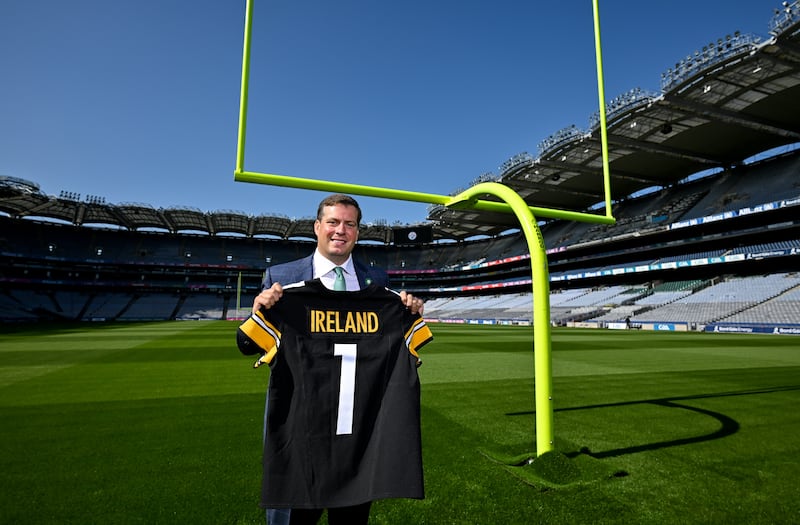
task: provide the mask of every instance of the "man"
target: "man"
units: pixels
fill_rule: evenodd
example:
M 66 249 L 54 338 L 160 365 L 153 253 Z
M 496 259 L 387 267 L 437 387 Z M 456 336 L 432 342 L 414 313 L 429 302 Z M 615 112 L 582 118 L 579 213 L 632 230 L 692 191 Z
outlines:
M 278 301 L 282 294 L 282 285 L 318 278 L 330 289 L 335 278 L 333 267 L 338 266 L 343 268 L 348 290 L 358 290 L 374 282 L 382 287 L 388 285 L 388 277 L 383 270 L 368 266 L 352 258 L 351 254 L 358 239 L 358 230 L 361 218 L 361 210 L 356 200 L 346 195 L 334 194 L 324 199 L 319 205 L 314 230 L 317 241 L 316 251 L 308 257 L 268 268 L 263 284 L 263 291 L 254 299 L 253 312 L 263 307 L 268 309 Z M 424 308 L 423 301 L 401 290 L 401 301 L 414 313 L 423 314 Z
M 350 292 L 369 289 L 384 288 L 388 283 L 388 276 L 384 271 L 364 264 L 352 258 L 352 252 L 358 239 L 358 230 L 361 219 L 361 210 L 354 198 L 336 193 L 324 199 L 318 207 L 314 230 L 317 240 L 316 250 L 308 257 L 269 268 L 264 279 L 262 292 L 256 297 L 253 306 L 253 319 L 263 325 L 265 318 L 259 315 L 258 311 L 272 309 L 284 295 L 284 285 L 317 279 L 329 290 L 344 290 Z M 267 509 L 267 520 L 270 525 L 317 523 L 324 509 Z M 328 519 L 330 524 L 341 523 L 350 525 L 367 524 L 371 500 L 354 505 L 328 508 Z M 421 300 L 404 291 L 399 294 L 400 303 L 406 307 L 411 315 L 422 315 L 424 307 Z M 265 412 L 265 455 L 268 449 L 267 438 L 272 433 L 268 431 L 270 402 L 269 395 Z M 254 353 L 252 348 L 245 348 L 253 341 L 246 336 L 239 338 L 239 346 L 243 353 Z M 370 298 L 356 293 L 352 300 L 365 301 Z M 249 331 L 260 331 L 255 322 L 250 321 Z M 422 322 L 426 335 L 420 346 L 429 340 L 429 332 Z M 278 388 L 271 377 L 270 391 L 277 392 Z M 265 355 L 256 364 L 269 361 L 274 357 Z M 266 466 L 271 458 L 264 457 Z M 265 466 L 265 480 L 268 473 Z M 415 354 L 415 348 L 409 350 Z M 292 299 L 297 305 L 297 298 Z

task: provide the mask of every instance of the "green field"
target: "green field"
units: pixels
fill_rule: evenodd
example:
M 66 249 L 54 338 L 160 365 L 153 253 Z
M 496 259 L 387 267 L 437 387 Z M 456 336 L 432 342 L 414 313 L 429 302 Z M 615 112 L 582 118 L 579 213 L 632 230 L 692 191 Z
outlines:
M 373 507 L 371 524 L 685 523 L 799 523 L 800 511 L 800 337 L 558 329 L 553 332 L 553 358 L 556 452 L 527 463 L 535 449 L 532 336 L 531 328 L 433 325 L 436 340 L 423 349 L 422 406 L 426 500 L 378 501 Z M 2 327 L 0 333 L 0 473 L 0 523 L 122 523 L 261 524 L 264 516 L 259 508 L 262 414 L 268 370 L 250 368 L 252 359 L 239 354 L 234 341 L 236 322 L 163 322 L 140 324 Z

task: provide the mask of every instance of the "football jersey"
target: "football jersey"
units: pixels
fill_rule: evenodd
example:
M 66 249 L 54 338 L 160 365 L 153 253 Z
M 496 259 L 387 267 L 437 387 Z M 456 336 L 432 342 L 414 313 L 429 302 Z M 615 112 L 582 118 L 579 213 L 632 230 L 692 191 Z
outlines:
M 354 505 L 382 498 L 424 498 L 421 456 L 419 364 L 418 350 L 433 337 L 420 315 L 412 315 L 399 299 L 397 293 L 375 285 L 354 292 L 336 292 L 329 290 L 317 279 L 298 286 L 285 286 L 282 297 L 271 309 L 261 309 L 242 324 L 238 331 L 238 344 L 244 354 L 262 353 L 270 368 L 264 447 L 264 472 L 261 505 L 267 508 L 325 508 Z

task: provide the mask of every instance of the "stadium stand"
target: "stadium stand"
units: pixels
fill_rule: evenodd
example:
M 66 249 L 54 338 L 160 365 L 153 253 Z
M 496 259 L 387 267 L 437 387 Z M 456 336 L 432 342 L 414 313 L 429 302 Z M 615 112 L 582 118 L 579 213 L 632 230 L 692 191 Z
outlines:
M 782 325 L 788 325 L 797 324 L 800 319 L 800 286 L 795 287 L 759 304 L 723 319 L 724 322 L 733 323 L 764 323 Z
M 117 319 L 131 301 L 131 296 L 125 294 L 110 292 L 94 295 L 88 305 L 83 319 L 90 320 L 112 320 Z
M 298 257 L 311 251 L 311 241 L 129 231 L 86 227 L 14 217 L 0 217 L 4 291 L 0 308 L 4 320 L 59 319 L 102 319 L 139 320 L 163 318 L 198 319 L 235 317 L 233 305 L 241 274 L 244 295 L 256 293 L 264 266 Z M 571 226 L 574 241 L 560 248 L 557 241 L 567 238 L 565 225 L 553 222 L 541 225 L 545 243 L 555 245 L 548 256 L 551 269 L 551 317 L 556 324 L 590 320 L 600 325 L 632 317 L 638 322 L 674 320 L 695 323 L 724 318 L 732 309 L 728 305 L 713 314 L 659 314 L 655 307 L 668 305 L 702 288 L 711 279 L 721 280 L 726 274 L 743 275 L 791 269 L 800 249 L 796 223 L 778 208 L 750 214 L 742 218 L 767 217 L 767 221 L 732 218 L 713 221 L 725 226 L 706 234 L 696 226 L 679 227 L 673 240 L 668 234 L 675 223 L 660 225 L 658 231 L 633 237 L 637 243 L 612 242 L 625 234 L 604 237 L 598 250 L 593 229 Z M 525 241 L 518 232 L 503 237 L 410 247 L 386 245 L 360 245 L 358 256 L 389 269 L 395 287 L 409 289 L 429 298 L 460 296 L 428 307 L 430 316 L 530 321 L 530 294 L 519 293 L 530 288 L 530 270 Z M 750 170 L 758 176 L 741 188 L 754 188 L 771 175 L 774 161 L 782 172 L 790 162 L 784 157 L 759 163 Z M 625 212 L 629 208 L 638 216 L 647 216 L 646 199 L 640 198 L 616 205 Z M 698 193 L 675 187 L 676 201 Z M 653 204 L 661 210 L 673 201 L 666 197 Z M 702 272 L 701 279 L 682 279 Z M 713 196 L 713 181 L 705 182 Z M 742 316 L 731 319 L 756 322 Z M 679 219 L 698 220 L 684 214 Z M 643 319 L 647 309 L 651 318 Z
M 660 94 L 634 88 L 608 103 L 614 226 L 544 219 L 538 224 L 548 253 L 551 322 L 573 326 L 624 327 L 628 318 L 644 329 L 748 329 L 749 325 L 800 326 L 797 289 L 800 248 L 800 108 L 785 102 L 800 99 L 800 21 L 794 11 L 773 18 L 769 37 L 735 34 L 723 48 L 665 71 Z M 104 201 L 81 201 L 73 194 L 46 195 L 35 182 L 3 175 L 0 180 L 0 319 L 7 322 L 100 320 L 229 319 L 243 316 L 267 266 L 304 256 L 313 249 L 312 220 L 224 211 L 206 213 L 190 207 L 158 210 L 146 204 L 111 204 Z M 393 242 L 394 229 L 384 223 L 364 224 L 355 256 L 388 270 L 392 286 L 427 298 L 426 316 L 450 322 L 532 322 L 531 271 L 527 243 L 512 215 L 437 206 L 428 209 L 433 242 L 408 245 Z M 593 115 L 588 131 L 571 125 L 540 142 L 538 156 L 519 154 L 500 164 L 500 175 L 484 174 L 479 180 L 496 180 L 512 188 L 532 206 L 591 211 L 602 201 L 597 120 Z M 709 82 L 726 87 L 703 94 Z
M 681 322 L 704 324 L 722 320 L 733 315 L 764 304 L 790 289 L 800 285 L 800 276 L 785 274 L 774 274 L 765 276 L 741 278 L 733 278 L 684 296 L 668 303 L 636 315 L 632 321 L 640 323 Z

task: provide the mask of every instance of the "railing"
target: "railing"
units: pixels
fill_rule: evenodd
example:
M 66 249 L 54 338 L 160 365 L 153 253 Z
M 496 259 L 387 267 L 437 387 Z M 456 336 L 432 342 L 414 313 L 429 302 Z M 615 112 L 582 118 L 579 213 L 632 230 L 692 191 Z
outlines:
M 695 51 L 694 55 L 690 55 L 676 63 L 674 68 L 670 68 L 661 75 L 661 86 L 662 92 L 666 92 L 702 70 L 707 69 L 712 65 L 734 56 L 751 52 L 760 41 L 760 37 L 748 34 L 742 34 L 737 30 L 733 36 L 727 34 L 725 38 L 718 38 L 716 43 L 712 42 L 703 47 L 701 51 Z

